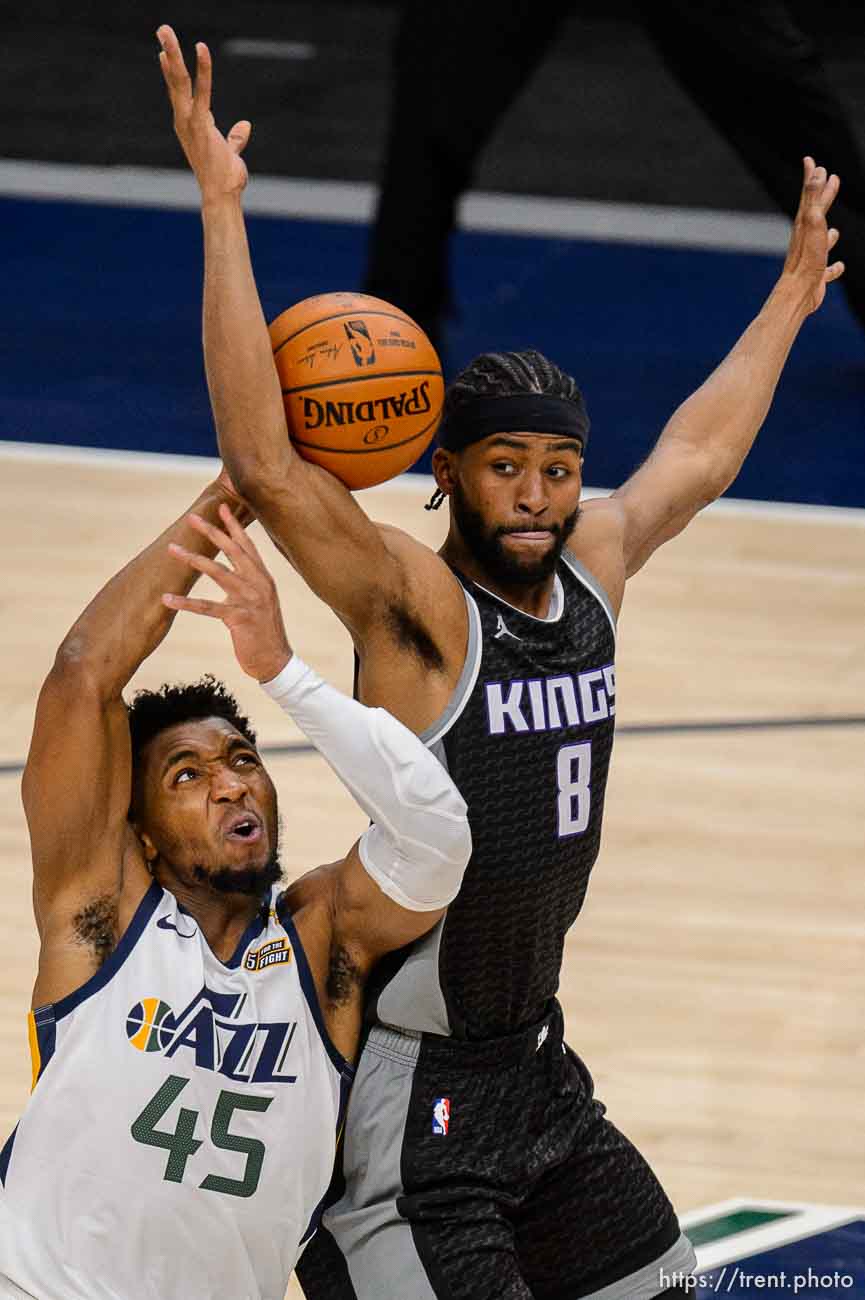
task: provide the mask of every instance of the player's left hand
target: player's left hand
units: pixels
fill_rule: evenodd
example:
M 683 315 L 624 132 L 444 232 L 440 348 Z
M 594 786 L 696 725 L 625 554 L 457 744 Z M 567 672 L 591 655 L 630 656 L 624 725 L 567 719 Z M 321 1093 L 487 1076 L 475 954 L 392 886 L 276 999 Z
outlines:
M 202 41 L 196 44 L 196 74 L 194 90 L 177 36 L 169 25 L 161 25 L 156 34 L 161 46 L 159 60 L 174 114 L 174 128 L 189 163 L 198 181 L 204 201 L 242 192 L 248 180 L 247 168 L 240 155 L 248 142 L 252 129 L 249 121 L 243 120 L 236 123 L 226 137 L 217 129 L 211 109 L 212 61 L 208 47 Z
M 806 310 L 811 313 L 819 308 L 825 297 L 826 285 L 839 278 L 844 270 L 843 262 L 828 263 L 828 256 L 839 237 L 839 230 L 828 227 L 827 214 L 839 190 L 840 180 L 836 174 L 827 175 L 826 168 L 817 165 L 811 157 L 805 157 L 804 162 L 804 182 L 782 275 L 794 279 L 804 295 Z
M 246 673 L 261 682 L 272 680 L 285 666 L 293 654 L 285 629 L 275 583 L 254 544 L 226 504 L 218 507 L 224 530 L 212 525 L 198 515 L 189 515 L 190 524 L 225 555 L 228 565 L 189 551 L 173 542 L 168 546 L 169 551 L 194 569 L 212 578 L 226 594 L 226 599 L 220 602 L 168 593 L 163 594 L 162 601 L 169 609 L 186 611 L 221 620 L 229 630 L 238 663 Z

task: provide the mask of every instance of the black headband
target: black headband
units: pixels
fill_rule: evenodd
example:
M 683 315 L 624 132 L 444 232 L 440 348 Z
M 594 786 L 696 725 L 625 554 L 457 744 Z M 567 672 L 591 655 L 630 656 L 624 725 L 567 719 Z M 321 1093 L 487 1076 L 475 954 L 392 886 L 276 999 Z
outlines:
M 574 437 L 579 440 L 584 450 L 587 443 L 590 424 L 582 398 L 566 399 L 534 393 L 524 393 L 504 396 L 478 396 L 461 403 L 439 434 L 440 446 L 450 450 L 460 450 L 495 433 L 532 432 Z

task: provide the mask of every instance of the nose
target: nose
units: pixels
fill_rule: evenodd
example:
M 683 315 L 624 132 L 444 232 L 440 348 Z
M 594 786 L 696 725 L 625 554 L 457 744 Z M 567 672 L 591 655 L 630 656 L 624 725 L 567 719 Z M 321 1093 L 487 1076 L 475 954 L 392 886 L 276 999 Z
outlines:
M 529 471 L 520 476 L 516 504 L 516 509 L 519 513 L 535 516 L 543 514 L 549 503 L 546 479 L 540 472 Z
M 247 785 L 240 775 L 230 767 L 225 766 L 219 768 L 213 775 L 211 779 L 211 798 L 216 802 L 235 802 L 243 798 L 247 792 Z

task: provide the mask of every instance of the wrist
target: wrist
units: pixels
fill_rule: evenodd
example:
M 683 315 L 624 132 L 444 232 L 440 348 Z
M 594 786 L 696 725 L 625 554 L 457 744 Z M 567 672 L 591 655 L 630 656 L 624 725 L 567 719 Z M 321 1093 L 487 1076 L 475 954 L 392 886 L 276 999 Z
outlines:
M 773 304 L 790 315 L 800 324 L 812 311 L 813 284 L 796 274 L 785 270 L 781 274 L 769 297 L 767 305 Z
M 289 650 L 284 656 L 274 660 L 273 670 L 269 676 L 258 678 L 260 685 L 268 696 L 278 702 L 289 699 L 294 693 L 297 687 L 312 670 L 293 651 Z
M 204 222 L 210 228 L 217 226 L 222 222 L 235 223 L 243 220 L 242 201 L 242 190 L 209 192 L 202 190 L 201 195 L 201 211 Z

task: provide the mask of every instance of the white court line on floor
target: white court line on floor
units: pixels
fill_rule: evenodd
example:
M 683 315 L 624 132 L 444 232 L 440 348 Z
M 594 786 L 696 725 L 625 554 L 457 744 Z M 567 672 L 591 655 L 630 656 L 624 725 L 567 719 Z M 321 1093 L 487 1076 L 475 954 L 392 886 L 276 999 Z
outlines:
M 477 191 L 466 195 L 460 207 L 460 224 L 464 229 L 537 236 L 767 254 L 785 253 L 789 236 L 789 220 L 779 215 L 626 204 Z M 0 159 L 0 196 L 83 201 L 105 204 L 188 210 L 199 207 L 199 192 L 193 176 L 184 170 L 132 167 L 104 167 Z M 249 214 L 362 223 L 372 220 L 377 190 L 372 184 L 253 175 L 243 200 Z
M 696 1248 L 698 1271 L 704 1272 L 720 1265 L 800 1240 L 858 1218 L 865 1218 L 865 1210 L 857 1207 L 820 1205 L 813 1203 L 772 1201 L 761 1198 L 737 1197 L 710 1207 L 705 1207 L 678 1217 L 686 1236 L 689 1228 L 707 1220 L 748 1208 L 755 1209 L 794 1211 L 789 1217 L 764 1226 L 751 1228 Z
M 41 461 L 46 463 L 78 465 L 82 467 L 173 471 L 202 478 L 218 473 L 221 463 L 216 458 L 160 452 L 135 451 L 10 441 L 0 441 L 0 460 Z M 865 508 L 858 508 L 724 498 L 706 508 L 711 512 L 811 523 L 865 527 Z M 431 475 L 406 473 L 369 491 L 418 491 L 429 495 L 436 485 Z M 612 489 L 583 486 L 583 499 L 609 496 Z

